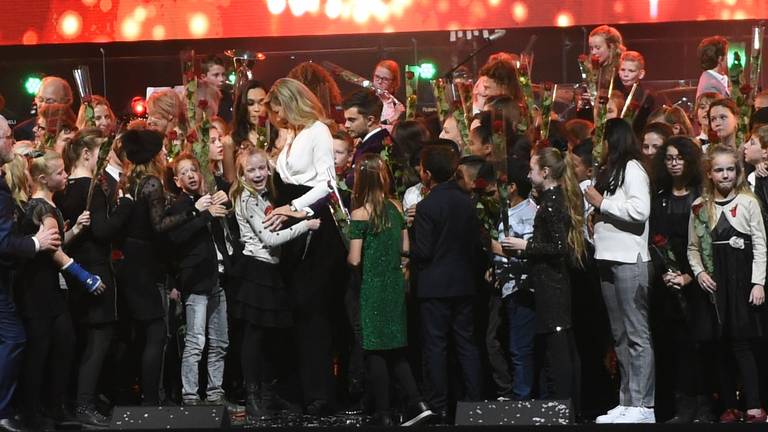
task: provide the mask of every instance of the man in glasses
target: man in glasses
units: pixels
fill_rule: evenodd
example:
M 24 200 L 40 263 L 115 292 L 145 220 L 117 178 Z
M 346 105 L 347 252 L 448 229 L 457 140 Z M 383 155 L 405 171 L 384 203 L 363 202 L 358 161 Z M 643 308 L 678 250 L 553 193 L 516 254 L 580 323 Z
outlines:
M 67 106 L 71 106 L 73 102 L 73 95 L 71 87 L 64 79 L 54 76 L 48 76 L 43 79 L 34 100 L 37 113 L 45 106 L 53 104 L 62 104 Z M 34 128 L 36 125 L 36 119 L 34 117 L 18 124 L 14 129 L 12 134 L 17 141 L 28 140 L 34 140 Z

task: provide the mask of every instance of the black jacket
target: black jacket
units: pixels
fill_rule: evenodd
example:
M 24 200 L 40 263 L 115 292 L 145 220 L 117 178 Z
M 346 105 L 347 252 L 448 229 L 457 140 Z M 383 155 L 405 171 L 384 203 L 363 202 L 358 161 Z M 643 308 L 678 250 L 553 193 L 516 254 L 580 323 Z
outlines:
M 225 270 L 229 269 L 231 264 L 225 241 L 221 222 L 213 218 L 207 210 L 198 213 L 194 206 L 198 197 L 192 197 L 182 192 L 167 212 L 171 215 L 191 212 L 197 213 L 197 217 L 192 218 L 168 232 L 168 236 L 173 246 L 173 256 L 177 274 L 178 285 L 183 295 L 193 294 L 211 294 L 219 285 L 219 270 L 217 252 L 217 245 L 223 258 L 223 263 Z
M 4 176 L 0 175 L 0 292 L 7 294 L 11 287 L 10 276 L 16 259 L 23 258 L 29 259 L 34 257 L 36 252 L 35 248 L 35 244 L 31 236 L 21 236 L 14 228 L 14 213 L 15 205 Z
M 436 185 L 430 192 L 417 206 L 411 246 L 411 258 L 418 272 L 418 289 L 417 296 L 421 298 L 441 298 L 474 295 L 477 290 L 477 276 L 484 271 L 485 256 L 480 239 L 480 225 L 475 208 L 469 196 L 461 190 L 454 180 Z

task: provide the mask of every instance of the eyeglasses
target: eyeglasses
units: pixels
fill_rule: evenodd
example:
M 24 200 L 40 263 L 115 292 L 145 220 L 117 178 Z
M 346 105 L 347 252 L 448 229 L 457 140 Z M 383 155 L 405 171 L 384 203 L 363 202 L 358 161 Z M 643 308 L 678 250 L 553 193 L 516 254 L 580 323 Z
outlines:
M 666 163 L 671 164 L 675 162 L 680 163 L 684 163 L 684 159 L 682 155 L 666 155 L 665 160 Z
M 374 81 L 379 81 L 385 83 L 389 83 L 393 82 L 394 79 L 393 78 L 385 77 L 382 76 L 377 74 L 374 74 Z

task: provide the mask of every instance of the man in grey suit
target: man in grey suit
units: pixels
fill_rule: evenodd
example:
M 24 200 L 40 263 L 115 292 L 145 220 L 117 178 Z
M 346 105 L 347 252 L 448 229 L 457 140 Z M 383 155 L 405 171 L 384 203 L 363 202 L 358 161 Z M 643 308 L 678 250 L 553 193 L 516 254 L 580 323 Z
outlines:
M 714 36 L 703 39 L 698 48 L 698 54 L 701 67 L 703 71 L 699 80 L 696 95 L 697 100 L 702 93 L 713 92 L 720 94 L 724 97 L 730 97 L 730 84 L 728 76 L 727 56 L 728 46 L 727 40 L 721 36 Z

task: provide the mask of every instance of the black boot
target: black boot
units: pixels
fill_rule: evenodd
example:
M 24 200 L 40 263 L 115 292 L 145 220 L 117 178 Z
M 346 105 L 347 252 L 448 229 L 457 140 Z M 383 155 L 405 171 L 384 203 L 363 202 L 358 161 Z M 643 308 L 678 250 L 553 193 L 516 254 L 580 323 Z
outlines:
M 260 398 L 259 388 L 256 384 L 250 383 L 246 385 L 246 421 L 250 423 L 261 420 L 270 420 L 273 416 L 271 411 L 265 408 Z
M 47 411 L 47 416 L 53 420 L 56 427 L 72 427 L 77 426 L 81 424 L 75 417 L 67 408 L 65 404 L 61 403 L 51 408 Z
M 694 421 L 696 423 L 714 423 L 716 420 L 713 410 L 712 400 L 710 396 L 706 395 L 699 395 L 696 397 L 697 401 L 697 409 Z
M 75 414 L 77 421 L 86 426 L 100 428 L 109 428 L 109 419 L 97 411 L 93 403 L 79 403 L 75 409 Z
M 679 424 L 692 423 L 696 417 L 697 411 L 697 400 L 695 396 L 690 396 L 682 394 L 676 394 L 676 412 L 674 417 L 666 422 L 672 424 Z
M 291 413 L 300 414 L 302 411 L 300 406 L 289 402 L 281 397 L 275 390 L 275 381 L 269 382 L 262 382 L 261 387 L 260 395 L 262 406 L 266 409 L 279 412 L 286 411 Z

